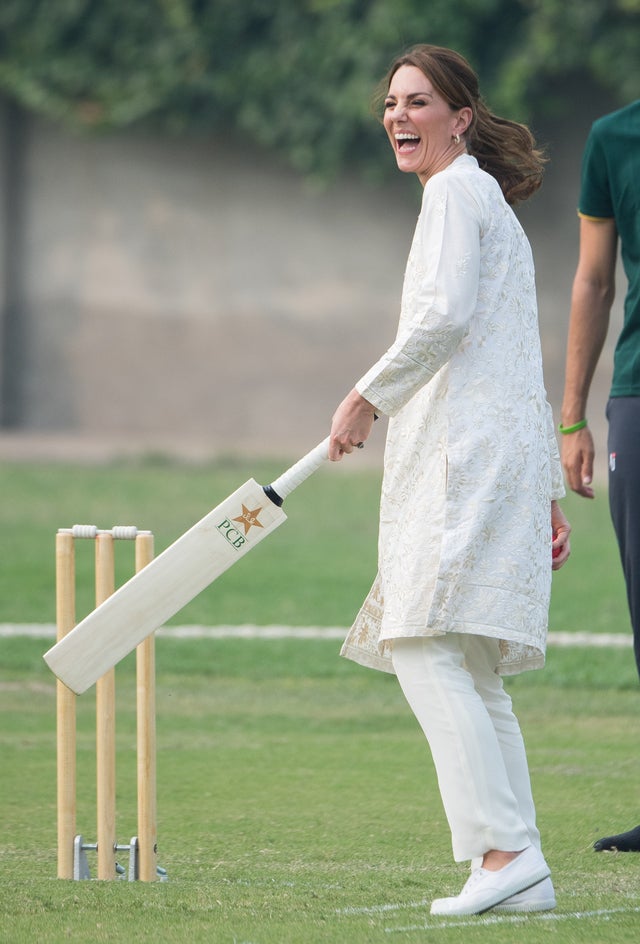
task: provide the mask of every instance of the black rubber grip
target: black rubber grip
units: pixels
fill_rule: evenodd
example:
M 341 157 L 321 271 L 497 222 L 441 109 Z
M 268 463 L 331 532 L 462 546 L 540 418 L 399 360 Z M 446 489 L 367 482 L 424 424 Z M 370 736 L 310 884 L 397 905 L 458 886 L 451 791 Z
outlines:
M 283 500 L 276 492 L 271 485 L 266 485 L 268 486 L 263 486 L 263 490 L 267 496 L 276 506 L 281 507 L 283 504 Z

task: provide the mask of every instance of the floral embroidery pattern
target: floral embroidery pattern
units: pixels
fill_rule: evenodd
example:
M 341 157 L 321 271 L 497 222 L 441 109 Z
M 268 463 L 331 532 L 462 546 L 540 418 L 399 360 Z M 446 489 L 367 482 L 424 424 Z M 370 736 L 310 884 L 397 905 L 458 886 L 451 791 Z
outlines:
M 405 274 L 397 340 L 357 385 L 359 392 L 390 418 L 380 512 L 379 573 L 343 647 L 342 654 L 374 668 L 391 671 L 390 643 L 396 637 L 460 632 L 482 634 L 501 640 L 499 671 L 512 674 L 544 663 L 551 576 L 550 500 L 565 493 L 551 413 L 544 388 L 532 256 L 526 237 L 492 177 L 480 171 L 474 158 L 464 155 L 427 183 Z

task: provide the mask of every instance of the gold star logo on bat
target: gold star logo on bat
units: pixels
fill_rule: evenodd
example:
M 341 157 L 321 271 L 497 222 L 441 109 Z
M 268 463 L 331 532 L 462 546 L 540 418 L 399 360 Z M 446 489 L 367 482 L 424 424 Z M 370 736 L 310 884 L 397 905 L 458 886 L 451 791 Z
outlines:
M 248 534 L 251 527 L 263 527 L 262 523 L 258 520 L 258 514 L 263 508 L 259 507 L 253 510 L 248 509 L 242 502 L 242 515 L 235 518 L 233 520 L 240 523 L 244 528 L 245 535 Z

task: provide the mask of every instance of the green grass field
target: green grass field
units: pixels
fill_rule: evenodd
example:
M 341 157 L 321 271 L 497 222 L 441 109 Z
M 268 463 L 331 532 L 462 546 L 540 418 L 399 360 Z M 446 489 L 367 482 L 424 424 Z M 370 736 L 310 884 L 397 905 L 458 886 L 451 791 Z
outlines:
M 547 916 L 490 916 L 453 920 L 429 918 L 429 899 L 458 891 L 467 874 L 453 859 L 428 750 L 393 678 L 359 668 L 339 658 L 337 641 L 157 640 L 159 860 L 169 879 L 153 885 L 56 880 L 55 687 L 41 656 L 49 642 L 37 639 L 0 639 L 0 709 L 2 718 L 0 940 L 10 942 L 143 941 L 263 944 L 466 942 L 615 942 L 636 939 L 640 925 L 640 855 L 595 854 L 590 846 L 599 835 L 639 823 L 638 683 L 630 649 L 550 648 L 547 669 L 508 681 L 525 734 L 546 854 L 554 873 L 559 909 Z M 0 623 L 54 621 L 53 547 L 55 528 L 79 522 L 132 523 L 155 531 L 157 553 L 250 475 L 267 482 L 281 467 L 232 463 L 214 467 L 181 467 L 157 461 L 109 468 L 9 465 L 0 470 Z M 288 522 L 175 618 L 174 623 L 346 626 L 354 616 L 374 571 L 378 474 L 332 467 L 317 474 L 287 501 Z M 568 498 L 565 506 L 574 526 L 572 560 L 554 579 L 551 630 L 628 633 L 624 593 L 603 490 L 595 504 Z M 118 833 L 124 842 L 135 833 L 134 665 L 129 657 L 118 672 Z M 94 839 L 93 700 L 90 693 L 79 700 L 79 829 Z M 78 553 L 79 613 L 91 606 L 89 541 Z

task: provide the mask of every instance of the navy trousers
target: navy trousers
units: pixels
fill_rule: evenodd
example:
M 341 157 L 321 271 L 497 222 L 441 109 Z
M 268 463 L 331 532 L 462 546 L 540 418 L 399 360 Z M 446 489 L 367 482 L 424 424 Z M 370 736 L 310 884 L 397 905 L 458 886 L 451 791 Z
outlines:
M 640 676 L 640 397 L 621 397 L 608 399 L 607 416 L 609 423 L 608 443 L 609 459 L 609 499 L 611 516 L 617 538 L 626 585 L 629 609 L 634 638 L 634 649 L 637 668 Z

